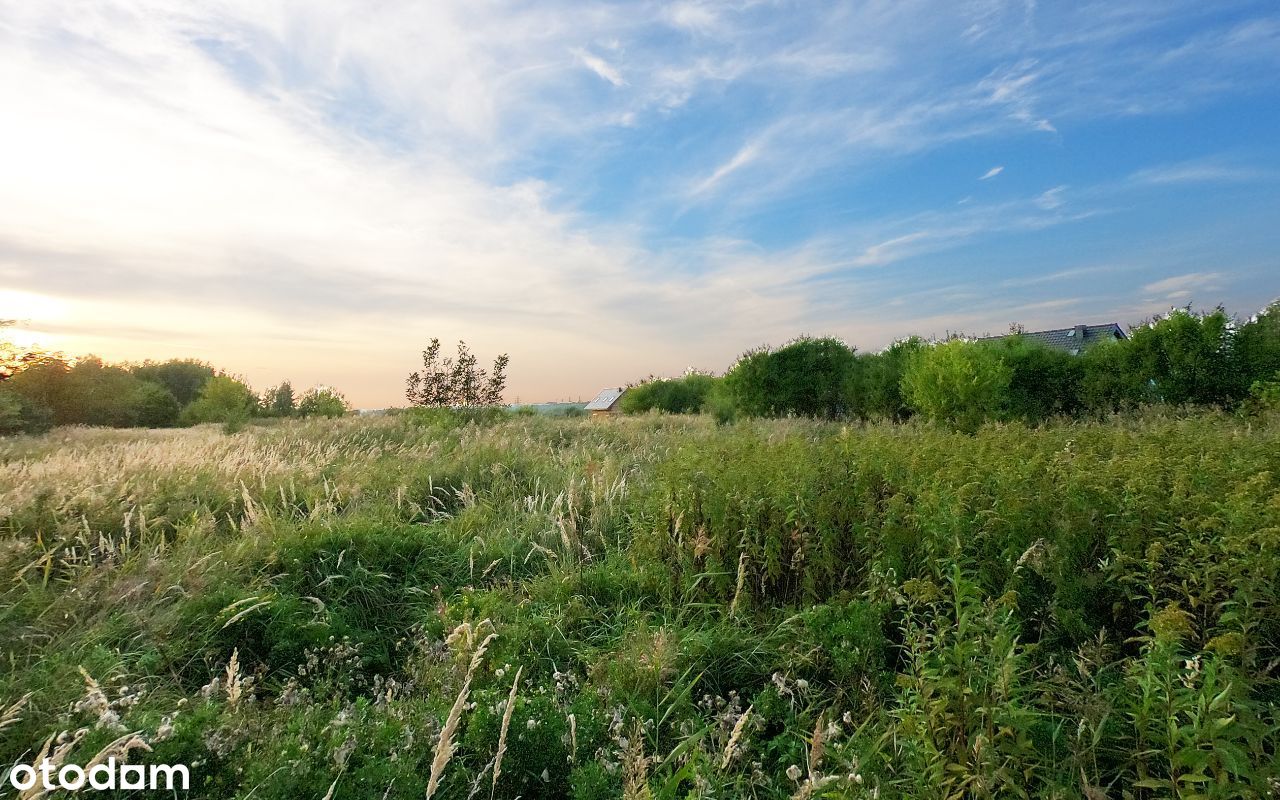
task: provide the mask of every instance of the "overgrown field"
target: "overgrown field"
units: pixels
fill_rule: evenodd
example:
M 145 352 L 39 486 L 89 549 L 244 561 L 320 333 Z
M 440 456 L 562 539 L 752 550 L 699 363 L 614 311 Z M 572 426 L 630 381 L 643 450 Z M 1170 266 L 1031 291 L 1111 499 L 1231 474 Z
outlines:
M 0 763 L 30 762 L 45 751 L 68 764 L 127 749 L 132 761 L 191 765 L 194 798 L 1043 797 L 1061 798 L 1279 797 L 1280 418 L 1156 412 L 1099 423 L 986 426 L 971 436 L 916 424 L 847 426 L 790 420 L 716 426 L 703 417 L 641 417 L 603 422 L 495 416 L 468 421 L 448 412 L 279 424 L 228 435 L 213 427 L 167 431 L 67 430 L 0 443 Z

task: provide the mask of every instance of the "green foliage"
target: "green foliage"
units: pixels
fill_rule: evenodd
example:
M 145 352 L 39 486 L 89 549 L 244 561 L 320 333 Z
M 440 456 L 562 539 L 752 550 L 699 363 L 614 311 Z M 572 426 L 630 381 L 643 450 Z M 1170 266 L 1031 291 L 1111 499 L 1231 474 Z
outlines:
M 297 410 L 298 415 L 304 417 L 340 417 L 350 412 L 350 405 L 342 394 L 329 387 L 314 387 L 303 394 L 298 403 Z
M 1256 382 L 1267 380 L 1280 373 L 1280 301 L 1277 301 L 1242 325 L 1232 339 L 1232 355 L 1234 375 L 1238 382 L 1237 391 L 1250 389 Z
M 1021 336 L 1011 336 L 991 345 L 999 352 L 1002 360 L 1010 372 L 1005 409 L 1010 416 L 1032 423 L 1040 422 L 1055 416 L 1076 414 L 1080 409 L 1081 359 L 1061 350 L 1051 348 Z
M 1247 414 L 1257 414 L 1272 411 L 1280 410 L 1280 370 L 1269 380 L 1258 380 L 1251 385 L 1248 398 L 1241 409 Z
M 1264 407 L 1251 416 L 1156 409 L 1099 420 L 987 425 L 968 435 L 935 425 L 741 419 L 726 428 L 703 416 L 643 415 L 607 425 L 488 409 L 438 409 L 251 428 L 230 438 L 209 427 L 138 433 L 73 428 L 0 442 L 0 621 L 1 763 L 31 758 L 51 736 L 87 729 L 67 760 L 82 765 L 123 730 L 140 732 L 151 748 L 133 759 L 192 765 L 193 797 L 423 799 L 442 728 L 452 719 L 454 748 L 435 797 L 841 797 L 1269 797 L 1279 776 L 1280 542 L 1280 419 Z
M 196 400 L 207 381 L 216 375 L 217 371 L 210 365 L 194 359 L 172 359 L 162 362 L 146 361 L 131 368 L 132 373 L 138 378 L 162 386 L 170 392 L 180 406 L 185 406 Z
M 196 400 L 185 408 L 181 415 L 181 420 L 185 425 L 217 422 L 231 425 L 242 424 L 252 416 L 258 405 L 258 398 L 249 386 L 236 378 L 225 375 L 217 375 L 207 381 Z
M 627 388 L 621 400 L 621 410 L 627 414 L 642 413 L 654 410 L 672 414 L 687 414 L 701 412 L 709 395 L 717 383 L 717 379 L 707 374 L 693 373 L 677 379 L 660 379 L 652 378 Z
M 985 344 L 955 340 L 919 349 L 910 355 L 902 380 L 903 395 L 911 407 L 930 420 L 941 422 L 972 433 L 984 421 L 1001 417 L 1008 407 L 1012 372 L 998 349 Z
M 705 410 L 710 413 L 714 420 L 721 425 L 728 424 L 734 421 L 738 415 L 738 410 L 731 392 L 725 380 L 721 378 L 713 384 L 704 402 Z
M 292 417 L 297 411 L 297 402 L 291 382 L 285 380 L 278 385 L 269 389 L 263 393 L 260 404 L 263 415 L 274 417 Z
M 495 359 L 491 373 L 479 368 L 477 359 L 469 350 L 465 342 L 459 341 L 456 358 L 440 358 L 440 341 L 434 337 L 422 354 L 423 368 L 410 374 L 406 382 L 406 397 L 414 406 L 437 407 L 480 407 L 501 405 L 506 381 L 505 371 L 509 363 L 509 357 L 504 353 Z
M 61 359 L 51 358 L 24 369 L 5 382 L 6 387 L 22 397 L 34 408 L 47 408 L 55 425 L 84 425 L 118 427 L 144 426 L 157 427 L 171 425 L 176 419 L 178 410 L 177 403 L 167 389 L 138 378 L 122 367 L 105 364 L 99 359 L 87 356 L 72 364 Z
M 1155 400 L 1154 390 L 1150 380 L 1134 370 L 1129 341 L 1114 341 L 1100 344 L 1088 349 L 1080 357 L 1080 406 L 1096 415 L 1132 409 Z
M 31 434 L 46 432 L 52 425 L 52 413 L 48 408 L 37 405 L 22 395 L 0 384 L 0 435 Z
M 876 418 L 903 421 L 911 415 L 912 409 L 902 393 L 901 382 L 911 355 L 925 347 L 924 341 L 916 336 L 894 343 L 880 353 L 864 354 L 858 357 L 859 365 L 848 391 L 852 394 L 851 406 L 861 418 Z
M 180 407 L 178 401 L 170 391 L 161 385 L 143 382 L 136 387 L 132 403 L 135 415 L 131 422 L 131 426 L 152 427 L 167 427 L 176 423 L 180 413 Z
M 853 350 L 838 339 L 801 337 L 775 350 L 764 348 L 745 353 L 723 378 L 726 391 L 736 410 L 747 416 L 799 416 L 825 418 L 838 418 L 848 413 L 848 389 L 856 363 Z
M 1133 330 L 1125 348 L 1128 354 L 1130 372 L 1151 383 L 1157 400 L 1172 404 L 1194 403 L 1201 404 L 1220 403 L 1230 399 L 1239 382 L 1232 373 L 1231 354 L 1232 339 L 1230 319 L 1222 308 L 1207 314 L 1196 314 L 1184 309 L 1176 309 L 1169 314 Z

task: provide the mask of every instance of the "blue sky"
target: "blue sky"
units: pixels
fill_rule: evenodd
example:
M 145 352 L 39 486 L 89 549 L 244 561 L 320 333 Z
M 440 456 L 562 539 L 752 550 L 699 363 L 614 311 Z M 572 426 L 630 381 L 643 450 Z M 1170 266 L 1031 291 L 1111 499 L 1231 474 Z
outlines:
M 116 359 L 194 355 L 265 383 L 281 377 L 340 386 L 362 406 L 393 404 L 425 338 L 467 339 L 481 355 L 510 351 L 512 400 L 589 396 L 600 386 L 696 367 L 723 370 L 742 349 L 802 333 L 833 334 L 871 351 L 902 335 L 1001 332 L 1014 320 L 1033 328 L 1140 319 L 1187 302 L 1249 314 L 1280 295 L 1280 9 L 1274 2 L 700 2 L 177 2 L 0 2 L 0 316 L 24 318 L 29 335 L 65 349 Z

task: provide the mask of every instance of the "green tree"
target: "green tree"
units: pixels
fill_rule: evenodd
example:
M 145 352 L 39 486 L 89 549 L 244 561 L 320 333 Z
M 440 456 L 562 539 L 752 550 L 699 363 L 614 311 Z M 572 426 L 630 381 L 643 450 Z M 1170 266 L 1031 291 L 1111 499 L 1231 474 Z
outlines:
M 161 362 L 146 361 L 132 368 L 133 374 L 141 379 L 165 387 L 181 406 L 186 406 L 198 397 L 206 382 L 216 375 L 216 370 L 206 363 L 192 359 L 173 359 Z
M 297 410 L 297 404 L 293 388 L 290 381 L 286 380 L 264 392 L 261 401 L 261 406 L 265 415 L 277 417 L 289 417 L 294 415 Z
M 1152 385 L 1157 400 L 1173 404 L 1192 403 L 1205 404 L 1220 403 L 1242 394 L 1247 388 L 1235 377 L 1232 362 L 1232 321 L 1221 307 L 1203 315 L 1187 309 L 1174 309 L 1170 313 L 1132 331 L 1127 351 L 1129 358 L 1129 370 Z
M 67 376 L 71 369 L 71 363 L 63 357 L 48 357 L 35 364 L 27 366 L 7 380 L 4 385 L 9 389 L 36 406 L 48 409 L 52 419 L 66 414 L 54 414 L 54 410 L 61 407 L 68 390 Z
M 942 422 L 964 431 L 973 432 L 985 421 L 1001 416 L 1007 406 L 1011 373 L 996 348 L 983 344 L 957 339 L 918 350 L 909 357 L 902 381 L 903 395 L 913 408 L 931 420 Z
M 304 393 L 298 404 L 298 414 L 303 417 L 340 417 L 350 412 L 350 406 L 343 395 L 335 390 L 327 387 L 315 387 Z
M 1267 381 L 1280 372 L 1280 301 L 1277 301 L 1241 326 L 1234 335 L 1232 347 L 1233 375 L 1235 380 L 1234 393 L 1243 396 L 1257 381 Z
M 496 358 L 491 373 L 479 368 L 477 359 L 469 350 L 465 342 L 459 341 L 457 357 L 440 359 L 440 340 L 433 338 L 422 354 L 423 368 L 410 374 L 406 382 L 406 397 L 413 405 L 431 407 L 480 407 L 501 405 L 506 381 L 505 372 L 510 358 L 505 353 Z
M 0 435 L 10 435 L 26 433 L 31 434 L 44 432 L 52 426 L 52 413 L 48 408 L 34 404 L 22 395 L 0 383 Z
M 238 379 L 225 375 L 216 375 L 207 381 L 196 400 L 186 407 L 181 414 L 181 421 L 187 424 L 197 424 L 211 422 L 219 422 L 233 424 L 242 423 L 250 418 L 257 406 L 257 398 L 250 387 Z

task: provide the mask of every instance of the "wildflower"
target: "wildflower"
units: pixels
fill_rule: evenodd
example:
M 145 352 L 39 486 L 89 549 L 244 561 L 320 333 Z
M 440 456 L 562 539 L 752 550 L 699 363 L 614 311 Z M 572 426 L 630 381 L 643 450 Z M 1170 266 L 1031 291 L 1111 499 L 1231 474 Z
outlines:
M 1192 633 L 1192 625 L 1190 615 L 1185 611 L 1181 609 L 1179 604 L 1175 602 L 1153 615 L 1150 621 L 1150 627 L 1157 641 L 1168 642 L 1175 642 L 1179 641 Z

